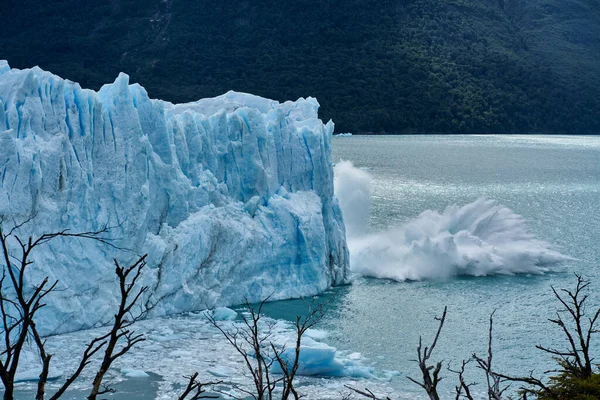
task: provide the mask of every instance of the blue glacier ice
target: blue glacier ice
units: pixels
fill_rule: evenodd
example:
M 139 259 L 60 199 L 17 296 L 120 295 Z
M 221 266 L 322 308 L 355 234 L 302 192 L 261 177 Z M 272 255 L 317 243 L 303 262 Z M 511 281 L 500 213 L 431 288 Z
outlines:
M 0 61 L 0 214 L 6 223 L 36 217 L 17 232 L 22 236 L 68 229 L 74 232 L 100 229 L 105 225 L 114 227 L 109 233 L 115 245 L 132 251 L 119 251 L 95 241 L 67 238 L 53 240 L 34 254 L 35 263 L 26 277 L 32 286 L 46 276 L 59 281 L 59 291 L 48 297 L 48 305 L 40 316 L 47 331 L 66 332 L 107 322 L 114 311 L 116 289 L 112 263 L 113 256 L 125 263 L 148 252 L 148 267 L 142 281 L 152 289 L 144 300 L 151 309 L 151 317 L 242 303 L 245 297 L 253 303 L 273 293 L 274 300 L 315 294 L 347 280 L 348 254 L 341 211 L 333 192 L 333 172 L 331 160 L 332 123 L 323 124 L 318 118 L 319 103 L 313 98 L 281 103 L 247 94 L 231 92 L 218 97 L 180 105 L 149 98 L 144 88 L 130 82 L 125 73 L 96 92 L 37 68 L 12 70 L 6 61 Z

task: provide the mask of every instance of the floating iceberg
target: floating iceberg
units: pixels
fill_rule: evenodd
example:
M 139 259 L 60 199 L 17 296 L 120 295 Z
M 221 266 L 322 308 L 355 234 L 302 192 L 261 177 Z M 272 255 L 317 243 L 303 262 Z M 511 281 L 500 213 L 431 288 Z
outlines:
M 299 353 L 297 374 L 301 376 L 345 377 L 362 378 L 375 378 L 374 369 L 359 362 L 360 356 L 356 357 L 354 353 L 347 357 L 340 359 L 336 348 L 320 342 L 316 341 L 309 337 L 302 338 L 302 345 Z M 280 357 L 285 363 L 288 370 L 292 370 L 296 348 L 290 348 L 288 343 L 288 347 L 281 353 Z M 272 368 L 272 372 L 276 374 L 283 374 L 281 364 L 274 362 Z
M 27 277 L 32 286 L 46 276 L 58 280 L 60 290 L 48 297 L 48 305 L 39 316 L 46 331 L 65 332 L 104 323 L 112 316 L 117 288 L 110 259 L 114 257 L 125 263 L 148 252 L 148 267 L 142 281 L 152 289 L 144 300 L 151 309 L 151 317 L 241 303 L 246 296 L 253 303 L 273 293 L 272 300 L 311 295 L 346 281 L 348 257 L 341 211 L 333 193 L 333 172 L 330 154 L 333 123 L 323 124 L 318 118 L 318 102 L 312 98 L 282 103 L 247 94 L 231 92 L 218 97 L 180 105 L 150 99 L 142 86 L 131 84 L 125 73 L 96 92 L 37 68 L 21 70 L 10 68 L 6 61 L 0 61 L 0 214 L 6 223 L 36 217 L 18 231 L 21 236 L 69 229 L 74 232 L 96 230 L 106 225 L 114 227 L 109 233 L 114 245 L 131 251 L 119 251 L 93 241 L 58 238 L 33 254 L 35 263 Z

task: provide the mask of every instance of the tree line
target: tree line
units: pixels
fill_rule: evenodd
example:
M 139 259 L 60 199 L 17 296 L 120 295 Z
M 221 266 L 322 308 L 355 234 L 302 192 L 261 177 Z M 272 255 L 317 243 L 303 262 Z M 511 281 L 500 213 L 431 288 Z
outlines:
M 314 95 L 321 102 L 321 118 L 334 120 L 337 132 L 372 133 L 600 133 L 600 13 L 592 0 L 440 0 L 354 0 L 252 1 L 234 2 L 182 0 L 172 1 L 125 0 L 117 2 L 66 0 L 54 2 L 7 0 L 2 8 L 9 17 L 0 27 L 0 56 L 16 67 L 40 66 L 95 90 L 124 71 L 149 90 L 150 96 L 180 103 L 221 94 L 229 90 L 248 92 L 282 101 Z

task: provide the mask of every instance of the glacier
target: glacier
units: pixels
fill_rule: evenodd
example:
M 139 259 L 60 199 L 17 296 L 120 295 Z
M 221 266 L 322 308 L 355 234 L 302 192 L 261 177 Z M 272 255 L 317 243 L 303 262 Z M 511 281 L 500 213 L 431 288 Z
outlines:
M 180 105 L 149 98 L 146 90 L 123 74 L 96 92 L 37 68 L 12 70 L 6 61 L 0 61 L 0 216 L 5 226 L 34 218 L 16 231 L 21 237 L 69 229 L 72 233 L 112 227 L 108 234 L 118 250 L 93 240 L 58 238 L 37 249 L 26 278 L 31 287 L 47 276 L 59 281 L 59 290 L 48 297 L 48 305 L 38 315 L 45 333 L 61 333 L 105 324 L 112 316 L 117 291 L 112 258 L 127 264 L 146 252 L 148 263 L 142 282 L 151 289 L 143 300 L 150 309 L 150 316 L 160 316 L 260 300 L 271 294 L 273 300 L 314 295 L 333 285 L 347 283 L 349 259 L 342 213 L 334 195 L 331 150 L 333 122 L 323 123 L 318 117 L 319 104 L 314 97 L 281 103 L 248 94 L 233 92 L 214 98 Z

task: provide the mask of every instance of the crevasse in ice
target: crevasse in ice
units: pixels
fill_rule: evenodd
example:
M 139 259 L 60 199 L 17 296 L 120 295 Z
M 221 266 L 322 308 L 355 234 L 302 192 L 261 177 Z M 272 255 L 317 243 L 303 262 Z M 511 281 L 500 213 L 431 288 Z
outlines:
M 26 235 L 70 229 L 71 233 L 112 227 L 108 234 L 120 251 L 92 240 L 58 238 L 36 250 L 26 279 L 31 286 L 48 276 L 59 281 L 59 290 L 48 297 L 48 305 L 39 316 L 46 332 L 64 332 L 107 322 L 114 311 L 117 289 L 111 258 L 127 263 L 148 252 L 148 266 L 142 282 L 151 289 L 144 300 L 154 316 L 242 303 L 245 297 L 254 302 L 272 294 L 275 299 L 312 295 L 347 280 L 348 254 L 341 212 L 333 193 L 333 174 L 330 154 L 333 123 L 323 124 L 318 118 L 318 102 L 312 98 L 282 103 L 243 93 L 230 92 L 215 98 L 177 105 L 149 98 L 143 87 L 130 83 L 125 73 L 96 92 L 37 68 L 21 70 L 9 68 L 7 61 L 0 61 L 0 213 L 6 226 L 36 216 L 16 233 Z

